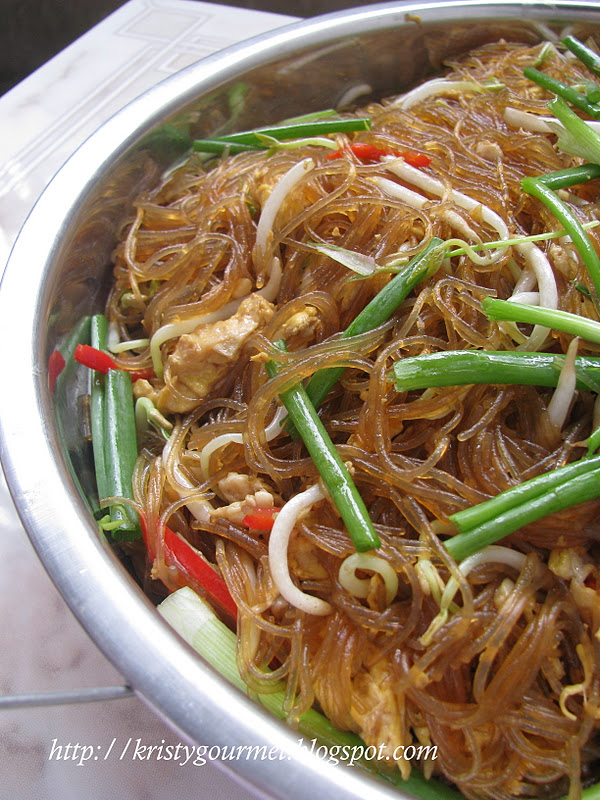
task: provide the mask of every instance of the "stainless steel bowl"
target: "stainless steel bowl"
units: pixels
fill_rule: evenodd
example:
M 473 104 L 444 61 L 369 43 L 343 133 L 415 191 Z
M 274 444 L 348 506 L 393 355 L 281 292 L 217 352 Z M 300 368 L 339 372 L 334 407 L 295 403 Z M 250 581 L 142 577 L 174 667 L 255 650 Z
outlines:
M 596 3 L 435 2 L 386 3 L 318 17 L 271 32 L 206 59 L 161 83 L 124 109 L 94 134 L 61 169 L 33 210 L 16 243 L 0 290 L 0 340 L 3 344 L 3 384 L 0 396 L 2 462 L 18 511 L 42 562 L 77 618 L 138 694 L 186 739 L 202 744 L 277 746 L 284 760 L 241 760 L 234 763 L 236 777 L 266 796 L 293 800 L 313 795 L 335 796 L 340 800 L 398 797 L 398 792 L 362 773 L 326 763 L 298 746 L 298 736 L 224 681 L 170 630 L 98 533 L 86 500 L 92 477 L 82 400 L 86 392 L 85 375 L 69 365 L 52 395 L 48 387 L 48 357 L 75 329 L 79 318 L 102 307 L 116 231 L 133 196 L 179 154 L 189 132 L 202 136 L 218 130 L 242 129 L 337 104 L 347 93 L 380 96 L 403 90 L 439 68 L 445 58 L 499 37 L 532 43 L 567 28 L 583 37 L 600 30 L 600 10 Z

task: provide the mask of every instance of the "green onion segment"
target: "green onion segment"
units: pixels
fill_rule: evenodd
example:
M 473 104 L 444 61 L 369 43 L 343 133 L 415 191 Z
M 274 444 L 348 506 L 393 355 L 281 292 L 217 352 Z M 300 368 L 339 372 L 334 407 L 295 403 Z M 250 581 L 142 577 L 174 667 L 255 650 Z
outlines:
M 596 294 L 600 296 L 600 259 L 581 223 L 575 215 L 541 177 L 526 177 L 521 180 L 521 188 L 527 193 L 541 200 L 554 215 L 569 234 L 587 269 L 596 290 Z
M 600 344 L 600 322 L 568 312 L 488 297 L 482 301 L 482 309 L 489 319 L 499 321 L 509 321 L 541 325 L 578 336 L 590 342 Z
M 104 375 L 92 369 L 90 381 L 90 413 L 93 453 L 97 488 L 99 501 L 111 495 L 108 490 L 108 480 L 106 472 L 104 446 L 105 437 L 104 430 Z M 99 350 L 106 350 L 107 346 L 108 324 L 106 318 L 102 315 L 98 314 L 91 317 L 90 334 L 90 345 Z
M 548 491 L 557 489 L 566 481 L 592 471 L 600 471 L 600 455 L 590 458 L 582 459 L 524 482 L 490 499 L 471 507 L 467 508 L 452 515 L 452 519 L 460 532 L 473 528 L 492 519 L 497 515 L 511 510 L 515 505 L 519 505 Z
M 596 75 L 600 77 L 600 56 L 594 51 L 588 47 L 575 37 L 569 35 L 562 39 L 562 44 L 568 49 L 586 66 Z
M 562 98 L 558 97 L 549 103 L 549 109 L 563 126 L 554 126 L 550 123 L 558 137 L 557 144 L 558 148 L 573 156 L 578 156 L 594 163 L 600 163 L 600 137 L 585 120 L 578 116 Z
M 554 191 L 590 181 L 594 179 L 600 178 L 600 165 L 592 163 L 587 163 L 581 165 L 555 171 L 538 176 L 537 179 L 549 188 Z
M 526 67 L 523 71 L 525 76 L 546 90 L 562 98 L 586 113 L 594 119 L 600 119 L 600 106 L 590 102 L 585 95 L 581 93 L 576 89 L 532 67 Z
M 450 386 L 480 384 L 515 384 L 555 387 L 560 373 L 560 367 L 565 357 L 548 353 L 532 353 L 524 351 L 493 351 L 459 350 L 438 352 L 401 359 L 394 364 L 393 373 L 396 390 L 400 392 Z M 578 388 L 588 389 L 600 382 L 600 358 L 576 357 L 576 371 L 578 375 Z
M 263 127 L 250 131 L 245 131 L 208 139 L 196 139 L 193 143 L 193 150 L 203 152 L 235 154 L 250 149 L 269 149 L 268 138 L 280 141 L 303 138 L 311 138 L 330 134 L 363 131 L 371 130 L 371 121 L 367 118 L 342 118 L 332 119 L 326 118 L 269 127 Z
M 338 453 L 302 384 L 298 383 L 280 392 L 280 397 L 296 430 L 302 439 L 315 465 L 345 524 L 349 534 L 357 550 L 362 552 L 374 549 L 381 545 L 368 512 L 347 468 Z M 277 374 L 277 365 L 272 361 L 265 365 L 270 378 Z
M 138 452 L 131 376 L 123 370 L 110 369 L 105 375 L 92 370 L 91 385 L 91 410 L 92 442 L 99 500 L 114 497 L 132 498 L 132 476 Z M 128 541 L 140 539 L 141 531 L 137 513 L 127 505 L 111 505 L 107 512 L 110 516 L 110 535 L 114 541 Z M 108 325 L 104 315 L 94 315 L 91 319 L 90 339 L 93 346 L 102 350 L 106 349 Z
M 288 430 L 292 435 L 299 434 L 308 450 L 343 520 L 356 549 L 361 552 L 377 548 L 380 543 L 363 501 L 316 411 L 342 373 L 345 368 L 329 368 L 315 373 L 304 388 L 300 383 L 282 392 L 281 398 L 289 416 Z M 418 283 L 436 272 L 443 260 L 445 252 L 441 238 L 433 238 L 424 250 L 414 258 L 397 274 L 386 285 L 344 331 L 342 337 L 348 337 L 364 333 L 377 327 L 385 322 Z M 273 361 L 267 364 L 268 373 L 272 378 L 278 369 Z
M 455 560 L 459 561 L 514 532 L 524 526 L 548 515 L 598 497 L 600 493 L 600 456 L 582 459 L 529 480 L 477 505 L 455 513 L 448 518 L 458 529 L 459 533 L 443 543 L 445 547 Z
M 448 518 L 460 532 L 443 543 L 446 549 L 458 561 L 507 536 L 525 525 L 551 514 L 600 496 L 600 456 L 588 457 L 532 479 L 510 489 L 487 501 L 455 513 Z M 463 350 L 435 353 L 402 359 L 394 365 L 395 388 L 399 391 L 406 391 L 453 385 L 470 385 L 479 383 L 556 386 L 564 356 L 541 353 Z M 575 362 L 579 388 L 589 388 L 589 384 L 600 380 L 600 359 L 578 357 Z
M 424 249 L 418 254 L 387 283 L 354 319 L 342 334 L 343 338 L 359 335 L 375 329 L 387 321 L 415 287 L 438 270 L 446 254 L 443 241 L 439 238 L 433 237 Z M 318 409 L 346 368 L 332 367 L 315 372 L 306 385 L 306 392 L 313 406 Z

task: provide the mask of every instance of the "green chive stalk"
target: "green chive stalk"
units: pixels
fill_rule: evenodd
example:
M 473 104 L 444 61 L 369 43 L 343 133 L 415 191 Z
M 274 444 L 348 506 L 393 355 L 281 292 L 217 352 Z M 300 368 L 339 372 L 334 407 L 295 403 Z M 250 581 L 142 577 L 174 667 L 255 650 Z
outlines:
M 589 342 L 600 344 L 600 322 L 565 311 L 487 297 L 482 302 L 482 309 L 489 320 L 518 322 L 528 324 L 539 324 L 549 328 L 578 336 Z
M 132 387 L 130 374 L 122 370 L 109 370 L 105 375 L 91 369 L 90 406 L 92 444 L 98 496 L 100 501 L 110 497 L 132 497 L 132 475 L 138 452 Z M 142 537 L 137 514 L 128 505 L 111 505 L 105 512 L 110 521 L 102 527 L 109 531 L 113 541 L 133 541 Z M 108 324 L 106 318 L 100 313 L 92 317 L 90 323 L 90 343 L 96 349 L 107 351 Z
M 590 437 L 587 457 L 571 464 L 544 474 L 518 485 L 484 502 L 455 513 L 449 517 L 459 533 L 444 542 L 444 546 L 456 561 L 460 561 L 528 524 L 556 512 L 600 496 L 600 456 L 592 456 L 600 437 Z M 504 384 L 556 386 L 564 357 L 544 353 L 504 352 L 466 350 L 441 352 L 402 359 L 394 365 L 395 387 L 399 391 L 456 385 L 487 384 Z M 575 361 L 578 388 L 597 388 L 600 377 L 600 359 L 577 357 Z M 517 305 L 510 302 L 503 302 L 502 308 Z M 506 314 L 503 319 L 514 319 L 514 315 Z M 535 318 L 543 325 L 547 320 Z
M 581 800 L 600 800 L 600 783 L 597 783 L 585 789 L 581 793 Z M 561 799 L 565 800 L 565 798 Z
M 291 124 L 257 128 L 256 130 L 239 132 L 210 139 L 198 139 L 193 142 L 193 149 L 197 151 L 206 152 L 235 154 L 250 149 L 268 149 L 270 145 L 268 139 L 273 139 L 279 141 L 294 139 L 312 138 L 331 134 L 353 132 L 370 130 L 372 124 L 368 118 L 340 118 L 336 119 L 317 119 L 310 121 L 301 121 Z
M 90 416 L 95 474 L 99 500 L 109 497 L 107 473 L 106 475 L 104 444 L 105 439 L 104 424 L 104 375 L 92 369 L 90 381 Z M 108 323 L 106 317 L 100 313 L 91 317 L 90 326 L 90 345 L 98 350 L 107 351 Z
M 589 458 L 597 451 L 600 446 L 600 427 L 598 427 L 589 435 L 587 442 L 588 452 L 587 454 Z
M 438 387 L 479 384 L 505 384 L 556 387 L 564 356 L 545 353 L 533 353 L 522 351 L 493 351 L 459 350 L 438 352 L 401 359 L 394 364 L 393 373 L 396 391 L 403 392 Z M 575 359 L 575 368 L 578 376 L 577 387 L 581 389 L 589 389 L 597 386 L 600 379 L 600 359 L 582 356 Z
M 130 374 L 122 370 L 111 370 L 104 375 L 104 456 L 107 496 L 132 497 L 132 477 L 138 454 L 132 386 Z M 140 538 L 141 532 L 137 513 L 127 505 L 110 506 L 111 521 L 119 520 L 121 524 L 117 527 L 111 527 L 110 533 L 114 541 L 132 541 Z
M 456 535 L 444 543 L 445 548 L 456 561 L 460 561 L 527 525 L 544 517 L 600 496 L 600 466 L 596 463 L 599 459 L 583 459 L 583 466 L 588 466 L 594 462 L 594 466 L 577 474 L 559 482 L 542 494 L 532 496 L 525 502 L 496 513 L 485 521 Z M 455 524 L 458 513 L 449 518 Z M 554 472 L 555 480 L 557 472 L 562 477 L 559 469 Z M 515 499 L 510 495 L 509 500 Z M 506 504 L 506 495 L 503 499 Z
M 569 208 L 545 182 L 541 177 L 526 177 L 521 180 L 521 186 L 525 192 L 541 200 L 567 231 L 579 253 L 586 267 L 594 285 L 596 294 L 600 296 L 600 259 L 581 223 Z
M 375 329 L 386 322 L 417 285 L 437 272 L 446 254 L 443 241 L 435 236 L 427 246 L 393 277 L 375 296 L 342 333 L 343 338 L 359 335 Z M 333 367 L 317 371 L 309 380 L 306 386 L 306 392 L 314 407 L 318 409 L 334 385 L 346 369 Z
M 588 458 L 582 459 L 523 482 L 507 490 L 488 500 L 455 513 L 450 518 L 460 533 L 465 533 L 490 523 L 506 514 L 523 507 L 532 500 L 540 498 L 544 495 L 562 491 L 562 486 L 571 480 L 590 473 L 598 474 L 600 470 L 600 455 Z M 449 545 L 454 540 L 450 540 L 445 544 Z
M 348 470 L 338 453 L 302 384 L 298 383 L 280 393 L 280 397 L 296 430 L 302 439 L 322 479 L 324 484 L 341 516 L 357 551 L 364 552 L 379 547 L 380 543 L 369 514 Z M 277 374 L 277 365 L 272 361 L 265 365 L 270 378 Z
M 560 150 L 573 156 L 581 157 L 594 164 L 600 163 L 600 138 L 594 129 L 583 119 L 576 114 L 565 101 L 558 97 L 548 104 L 549 109 L 556 117 L 562 126 L 553 126 L 558 137 L 557 145 Z
M 586 113 L 594 119 L 600 119 L 600 107 L 588 100 L 586 96 L 573 87 L 566 84 L 532 67 L 526 67 L 523 72 L 525 76 L 546 90 L 562 98 Z
M 586 66 L 596 75 L 600 77 L 600 57 L 597 53 L 573 36 L 569 35 L 562 39 L 562 44 L 571 52 Z
M 245 144 L 258 144 L 257 134 L 281 140 L 321 136 L 330 134 L 371 130 L 371 121 L 367 118 L 345 118 L 341 119 L 330 119 L 318 120 L 266 127 L 261 127 L 254 130 L 229 134 L 218 138 L 222 141 Z
M 541 175 L 538 179 L 551 190 L 556 191 L 561 189 L 588 182 L 594 179 L 600 178 L 600 165 L 592 163 L 588 163 L 560 170 Z

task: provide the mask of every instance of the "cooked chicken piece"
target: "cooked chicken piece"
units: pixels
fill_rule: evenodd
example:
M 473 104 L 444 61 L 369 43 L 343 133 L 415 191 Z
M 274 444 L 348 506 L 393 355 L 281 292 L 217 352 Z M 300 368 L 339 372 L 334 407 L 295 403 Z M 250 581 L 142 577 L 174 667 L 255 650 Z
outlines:
M 297 349 L 307 344 L 314 334 L 320 322 L 316 308 L 312 306 L 307 306 L 306 308 L 292 315 L 283 325 L 281 331 L 281 338 L 286 341 L 290 349 Z
M 219 519 L 225 519 L 241 526 L 245 516 L 260 508 L 273 508 L 278 505 L 276 499 L 259 478 L 251 478 L 247 475 L 242 475 L 236 472 L 231 472 L 219 482 L 218 486 L 221 494 L 231 501 L 228 505 L 217 508 L 210 512 L 211 517 Z M 243 495 L 238 494 L 245 488 L 254 490 Z
M 271 504 L 273 506 L 271 490 L 259 477 L 236 472 L 230 472 L 217 483 L 218 494 L 229 503 L 243 500 L 250 494 L 254 495 L 262 491 L 271 496 Z
M 168 370 L 170 374 L 170 381 L 158 394 L 155 404 L 162 413 L 185 413 L 194 409 L 201 400 L 213 392 L 221 390 L 236 363 L 241 357 L 247 342 L 254 333 L 264 327 L 274 312 L 274 306 L 256 292 L 242 301 L 236 313 L 226 320 L 199 325 L 192 333 L 180 336 L 174 351 L 168 358 Z
M 549 250 L 549 256 L 554 267 L 568 280 L 575 280 L 578 268 L 578 258 L 569 249 L 555 242 L 550 245 Z M 593 232 L 590 229 L 590 234 Z
M 391 757 L 395 753 L 402 754 L 402 747 L 412 743 L 412 736 L 405 728 L 402 702 L 395 690 L 395 682 L 391 665 L 383 658 L 373 664 L 369 671 L 359 673 L 353 681 L 353 699 L 351 714 L 358 726 L 359 732 L 366 744 L 379 746 L 384 755 Z M 410 762 L 399 757 L 396 762 L 404 780 L 410 776 Z
M 290 572 L 302 580 L 325 580 L 328 576 L 327 571 L 317 556 L 315 547 L 305 536 L 299 535 L 294 535 L 290 541 L 288 553 L 288 560 Z
M 155 406 L 156 406 L 160 394 L 160 390 L 153 387 L 149 381 L 145 379 L 137 379 L 133 385 L 133 391 L 134 399 L 136 400 L 142 397 L 146 397 L 150 399 Z

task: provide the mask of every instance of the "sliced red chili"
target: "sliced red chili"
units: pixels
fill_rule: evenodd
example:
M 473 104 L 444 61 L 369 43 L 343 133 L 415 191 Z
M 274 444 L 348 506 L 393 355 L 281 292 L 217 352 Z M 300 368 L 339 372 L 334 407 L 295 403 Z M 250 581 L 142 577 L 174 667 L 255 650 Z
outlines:
M 257 507 L 243 518 L 242 523 L 247 527 L 253 530 L 271 530 L 275 520 L 274 514 L 279 510 L 273 507 L 267 508 L 259 508 Z
M 51 354 L 48 360 L 48 378 L 50 391 L 53 392 L 55 387 L 56 381 L 65 366 L 65 359 L 59 350 L 54 350 Z
M 165 561 L 170 561 L 182 571 L 186 573 L 205 591 L 209 598 L 215 601 L 235 619 L 237 615 L 237 607 L 224 580 L 218 573 L 191 544 L 167 527 L 165 531 Z
M 409 165 L 416 167 L 424 167 L 428 166 L 431 162 L 431 158 L 423 154 L 411 152 L 401 152 L 396 155 L 403 158 Z
M 118 369 L 116 363 L 107 353 L 85 344 L 77 344 L 74 354 L 75 360 L 87 367 L 102 373 L 107 373 L 109 369 Z
M 402 157 L 410 166 L 421 167 L 428 166 L 431 162 L 431 158 L 423 154 L 410 151 L 400 151 L 389 148 L 384 148 L 368 143 L 356 142 L 348 145 L 348 150 L 354 154 L 359 160 L 369 163 L 373 163 L 378 161 L 387 156 Z M 327 155 L 327 159 L 331 160 L 343 157 L 347 151 L 342 148 Z
M 230 614 L 235 619 L 237 615 L 237 607 L 224 580 L 220 575 L 191 544 L 169 528 L 165 528 L 164 553 L 166 566 L 176 566 L 179 574 L 179 581 L 180 587 L 192 584 L 192 588 L 196 585 L 205 592 L 208 598 Z M 145 517 L 140 514 L 140 523 L 144 540 L 150 558 L 153 562 L 156 554 L 150 544 Z
M 89 368 L 102 373 L 107 373 L 109 369 L 121 369 L 124 371 L 128 371 L 119 366 L 109 354 L 92 346 L 83 344 L 78 344 L 75 350 L 74 357 L 76 361 Z M 133 382 L 141 378 L 148 379 L 156 376 L 152 367 L 142 369 L 129 371 Z

